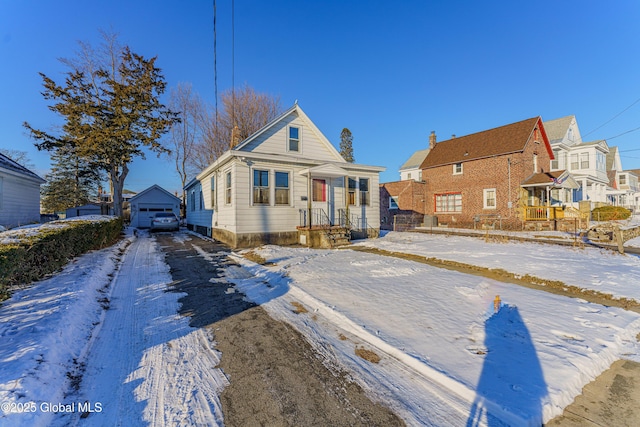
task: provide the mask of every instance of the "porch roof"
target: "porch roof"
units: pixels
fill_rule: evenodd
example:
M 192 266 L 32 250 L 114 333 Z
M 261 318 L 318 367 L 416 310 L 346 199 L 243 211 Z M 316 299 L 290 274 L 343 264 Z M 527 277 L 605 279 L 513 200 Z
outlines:
M 521 182 L 521 187 L 526 188 L 539 187 L 543 187 L 571 189 L 577 189 L 580 187 L 573 177 L 565 169 L 560 171 L 544 172 L 534 174 L 522 183 Z
M 349 172 L 342 168 L 333 164 L 328 163 L 304 169 L 298 173 L 303 176 L 313 176 L 336 177 L 341 177 L 348 176 Z

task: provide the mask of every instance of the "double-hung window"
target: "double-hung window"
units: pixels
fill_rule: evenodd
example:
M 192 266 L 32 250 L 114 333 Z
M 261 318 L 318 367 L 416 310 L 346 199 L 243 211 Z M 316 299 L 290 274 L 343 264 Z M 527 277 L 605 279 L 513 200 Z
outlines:
M 463 173 L 463 164 L 461 163 L 455 163 L 453 166 L 453 174 L 455 175 L 459 175 Z
M 290 126 L 288 129 L 288 151 L 299 152 L 300 150 L 300 128 L 298 127 Z
M 370 203 L 369 190 L 369 179 L 367 178 L 361 178 L 359 179 L 360 201 L 360 205 L 369 205 Z
M 211 177 L 211 182 L 210 180 L 211 186 L 211 208 L 214 209 L 216 208 L 216 182 L 215 177 Z
M 355 205 L 356 203 L 356 189 L 357 185 L 356 183 L 356 179 L 352 178 L 348 178 L 348 204 L 351 205 Z
M 229 205 L 232 201 L 232 179 L 231 172 L 227 172 L 226 174 L 225 181 L 225 203 Z
M 483 192 L 483 208 L 486 209 L 496 209 L 496 191 L 495 187 L 490 189 L 484 189 Z
M 253 204 L 269 204 L 269 170 L 261 170 L 255 169 L 253 176 L 254 176 L 253 183 Z
M 289 173 L 287 172 L 275 171 L 275 205 L 289 205 L 290 201 Z
M 583 169 L 589 169 L 589 153 L 587 152 L 580 154 L 580 168 Z

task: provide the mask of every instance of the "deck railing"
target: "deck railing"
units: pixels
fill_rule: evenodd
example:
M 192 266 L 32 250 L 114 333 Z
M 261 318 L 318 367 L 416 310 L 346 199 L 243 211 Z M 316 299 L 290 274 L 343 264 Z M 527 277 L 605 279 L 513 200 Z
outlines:
M 524 217 L 525 221 L 546 221 L 560 219 L 564 219 L 564 211 L 562 207 L 548 206 L 527 206 L 523 208 L 524 210 Z

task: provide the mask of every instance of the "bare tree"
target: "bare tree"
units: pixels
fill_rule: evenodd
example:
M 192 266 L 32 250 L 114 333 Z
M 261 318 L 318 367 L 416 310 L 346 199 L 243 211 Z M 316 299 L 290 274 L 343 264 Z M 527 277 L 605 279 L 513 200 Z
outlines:
M 0 152 L 4 155 L 22 166 L 32 171 L 35 167 L 28 156 L 28 152 L 12 149 L 0 148 Z
M 204 169 L 225 152 L 231 148 L 233 130 L 237 125 L 236 136 L 237 140 L 241 141 L 247 138 L 280 114 L 282 110 L 279 97 L 274 97 L 267 94 L 258 93 L 252 88 L 245 84 L 242 88 L 224 92 L 221 97 L 223 109 L 217 116 L 215 111 L 202 109 L 199 118 L 202 137 L 195 150 L 196 154 L 193 161 L 193 166 L 200 170 Z
M 206 109 L 199 95 L 193 92 L 191 83 L 181 83 L 175 88 L 170 91 L 169 109 L 180 114 L 181 122 L 173 124 L 170 132 L 171 150 L 170 157 L 174 161 L 176 170 L 180 177 L 183 190 L 183 200 L 185 200 L 184 186 L 189 178 L 195 176 L 200 169 L 196 168 L 194 164 L 194 158 L 196 157 L 197 141 L 201 139 L 202 133 L 200 126 L 201 121 L 200 117 Z

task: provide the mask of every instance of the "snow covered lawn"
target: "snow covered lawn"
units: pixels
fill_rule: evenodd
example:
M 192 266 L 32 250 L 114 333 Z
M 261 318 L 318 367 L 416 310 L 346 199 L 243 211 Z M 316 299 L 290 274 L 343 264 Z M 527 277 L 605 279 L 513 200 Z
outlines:
M 275 316 L 288 319 L 314 341 L 319 351 L 334 354 L 360 378 L 379 399 L 385 401 L 412 425 L 473 425 L 487 423 L 486 412 L 511 425 L 538 425 L 560 414 L 584 386 L 621 357 L 638 358 L 639 347 L 635 336 L 640 332 L 640 314 L 441 269 L 410 261 L 347 250 L 315 250 L 266 246 L 257 252 L 276 266 L 264 267 L 238 259 L 255 277 L 229 269 L 228 275 L 250 298 L 262 303 Z M 620 294 L 638 296 L 632 284 L 638 284 L 638 259 L 589 249 L 576 249 L 535 244 L 488 244 L 478 239 L 398 233 L 392 233 L 381 239 L 368 241 L 360 244 L 499 268 L 608 289 L 621 289 Z M 383 357 L 378 365 L 366 362 L 354 356 L 355 347 L 364 347 Z M 294 315 L 291 303 L 295 301 L 302 303 L 310 313 Z M 495 295 L 502 299 L 502 307 L 497 315 L 492 314 Z
M 369 393 L 395 410 L 410 425 L 537 425 L 561 413 L 584 386 L 621 357 L 640 360 L 640 350 L 636 337 L 640 331 L 640 314 L 502 283 L 406 260 L 348 250 L 316 250 L 267 246 L 255 251 L 276 265 L 262 267 L 235 255 L 241 266 L 228 266 L 225 276 L 277 318 L 287 320 L 305 334 L 320 353 L 345 365 Z M 220 355 L 207 331 L 190 327 L 187 320 L 177 314 L 181 294 L 165 291 L 172 280 L 159 248 L 149 236 L 142 235 L 119 246 L 87 254 L 73 261 L 63 272 L 16 293 L 0 306 L 0 396 L 0 426 L 81 425 L 219 425 L 223 422 L 218 397 L 227 379 L 216 367 Z M 638 283 L 638 258 L 594 250 L 516 243 L 485 243 L 483 239 L 392 233 L 383 238 L 358 244 L 448 259 L 552 279 L 636 298 L 640 295 L 631 284 Z M 77 404 L 71 413 L 54 413 L 41 404 Z M 356 356 L 356 349 L 370 351 L 381 357 L 377 364 Z M 88 403 L 95 412 L 80 422 L 79 403 Z M 500 311 L 495 315 L 493 305 L 496 294 L 503 300 Z
M 500 242 L 470 237 L 390 232 L 384 238 L 361 241 L 357 245 L 448 260 L 460 262 L 495 269 L 503 269 L 509 272 L 521 275 L 529 274 L 543 279 L 561 281 L 565 284 L 598 291 L 618 297 L 624 297 L 640 301 L 640 258 L 636 255 L 621 255 L 614 251 L 589 247 L 569 247 L 538 243 Z

